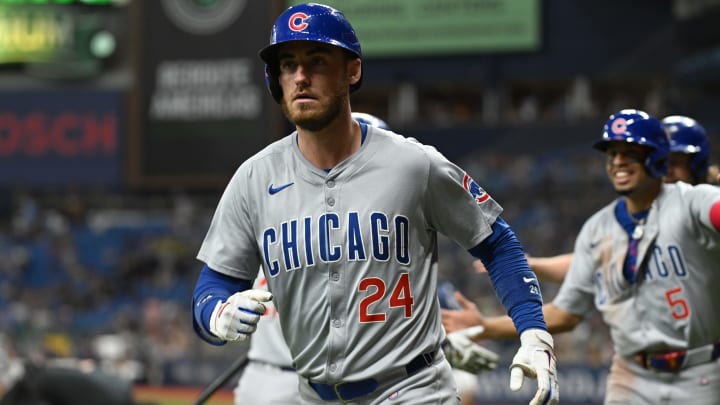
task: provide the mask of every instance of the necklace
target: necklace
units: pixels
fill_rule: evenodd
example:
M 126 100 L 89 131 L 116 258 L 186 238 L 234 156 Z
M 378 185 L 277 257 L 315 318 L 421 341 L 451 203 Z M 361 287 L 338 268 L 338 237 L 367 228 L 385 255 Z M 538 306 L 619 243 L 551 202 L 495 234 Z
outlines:
M 630 217 L 635 224 L 635 227 L 632 234 L 632 238 L 635 240 L 638 240 L 642 238 L 644 234 L 644 225 L 646 220 L 646 216 L 638 220 L 635 219 L 633 215 L 630 215 Z

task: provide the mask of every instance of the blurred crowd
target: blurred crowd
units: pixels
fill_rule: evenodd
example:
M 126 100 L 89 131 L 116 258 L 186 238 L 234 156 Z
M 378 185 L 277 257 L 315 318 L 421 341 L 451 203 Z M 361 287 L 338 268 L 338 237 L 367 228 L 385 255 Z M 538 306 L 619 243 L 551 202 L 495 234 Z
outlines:
M 11 193 L 11 210 L 4 218 L 0 235 L 0 323 L 6 354 L 37 362 L 84 361 L 86 366 L 100 368 L 130 380 L 155 384 L 165 383 L 167 363 L 202 353 L 202 347 L 193 336 L 188 316 L 189 298 L 198 268 L 194 257 L 211 212 L 195 212 L 195 207 L 203 200 L 182 195 L 164 196 L 134 196 L 106 194 L 26 193 Z

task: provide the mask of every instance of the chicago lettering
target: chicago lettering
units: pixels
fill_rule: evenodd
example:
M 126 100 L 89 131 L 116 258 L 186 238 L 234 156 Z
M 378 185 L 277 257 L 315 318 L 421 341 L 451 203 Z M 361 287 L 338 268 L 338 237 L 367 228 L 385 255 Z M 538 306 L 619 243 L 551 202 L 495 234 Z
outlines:
M 407 217 L 396 216 L 390 219 L 386 213 L 372 212 L 363 217 L 356 212 L 348 212 L 344 218 L 337 213 L 326 213 L 317 218 L 307 217 L 300 219 L 294 219 L 283 222 L 278 227 L 267 227 L 262 234 L 262 253 L 271 277 L 276 277 L 281 268 L 287 271 L 313 266 L 316 262 L 327 263 L 340 261 L 343 257 L 349 261 L 360 261 L 373 260 L 383 262 L 393 260 L 402 265 L 410 264 L 409 249 L 409 221 Z

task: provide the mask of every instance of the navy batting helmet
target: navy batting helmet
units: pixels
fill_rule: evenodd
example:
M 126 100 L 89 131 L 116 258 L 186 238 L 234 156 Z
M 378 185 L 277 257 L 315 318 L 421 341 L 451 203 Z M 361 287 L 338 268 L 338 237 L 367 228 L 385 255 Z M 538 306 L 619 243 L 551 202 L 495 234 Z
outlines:
M 643 111 L 632 109 L 625 109 L 611 115 L 605 124 L 602 139 L 592 146 L 600 151 L 606 151 L 610 142 L 618 141 L 642 145 L 650 148 L 651 150 L 643 164 L 650 175 L 656 178 L 660 178 L 667 172 L 667 156 L 670 151 L 670 144 L 667 133 L 660 122 L 654 117 Z
M 703 181 L 707 175 L 709 164 L 709 139 L 705 130 L 698 122 L 691 118 L 686 116 L 675 115 L 666 117 L 662 119 L 661 123 L 669 134 L 670 140 L 670 151 L 688 154 L 692 155 L 690 159 L 690 171 L 697 181 Z
M 282 91 L 278 82 L 279 70 L 277 56 L 277 48 L 279 44 L 291 41 L 307 41 L 318 42 L 333 45 L 344 49 L 359 58 L 362 56 L 360 43 L 352 26 L 341 11 L 325 5 L 313 3 L 294 5 L 285 11 L 275 20 L 270 37 L 270 44 L 259 52 L 259 56 L 265 63 L 265 73 L 266 83 L 275 101 L 279 103 L 282 97 Z M 350 92 L 357 90 L 361 86 L 362 75 L 357 83 L 350 86 Z
M 377 127 L 387 130 L 391 130 L 390 129 L 386 122 L 379 118 L 373 115 L 367 113 L 357 112 L 353 112 L 352 117 L 358 122 Z

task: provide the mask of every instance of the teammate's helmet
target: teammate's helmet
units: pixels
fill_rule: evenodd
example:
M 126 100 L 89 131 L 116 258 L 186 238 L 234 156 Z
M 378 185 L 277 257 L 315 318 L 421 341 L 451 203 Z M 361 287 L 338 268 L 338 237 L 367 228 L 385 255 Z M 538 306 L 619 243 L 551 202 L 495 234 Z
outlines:
M 662 119 L 661 123 L 669 134 L 670 140 L 670 151 L 683 153 L 692 155 L 690 159 L 690 171 L 697 181 L 704 181 L 707 175 L 709 164 L 709 139 L 705 130 L 698 122 L 691 118 L 686 116 L 675 115 L 666 117 Z
M 632 109 L 625 109 L 611 115 L 605 124 L 602 139 L 593 145 L 597 150 L 606 151 L 610 142 L 619 141 L 648 146 L 651 150 L 643 164 L 650 175 L 656 178 L 660 178 L 667 172 L 667 157 L 670 151 L 669 147 L 670 143 L 667 134 L 659 120 L 643 111 Z
M 386 130 L 390 130 L 390 129 L 386 122 L 379 118 L 373 115 L 367 113 L 357 112 L 352 112 L 352 118 L 361 123 L 365 123 L 365 124 L 381 128 Z
M 279 70 L 277 56 L 277 48 L 279 44 L 291 41 L 308 41 L 324 43 L 340 47 L 362 59 L 362 55 L 360 43 L 352 26 L 341 11 L 325 5 L 313 3 L 292 6 L 282 13 L 276 20 L 273 26 L 270 38 L 270 44 L 259 52 L 259 56 L 265 63 L 265 75 L 266 83 L 275 101 L 279 103 L 282 97 L 282 91 L 278 82 Z M 350 92 L 357 90 L 361 86 L 362 76 L 358 82 L 350 86 Z

